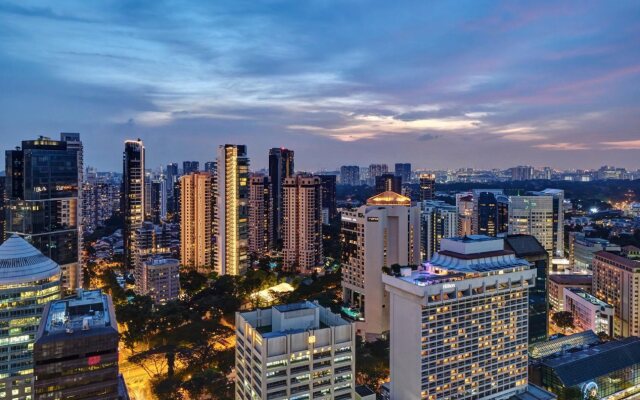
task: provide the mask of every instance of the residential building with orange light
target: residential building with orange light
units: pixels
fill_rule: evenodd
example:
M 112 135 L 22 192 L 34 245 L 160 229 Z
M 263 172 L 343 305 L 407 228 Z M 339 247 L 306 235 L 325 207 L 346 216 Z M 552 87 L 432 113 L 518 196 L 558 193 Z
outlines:
M 210 173 L 202 172 L 198 172 L 180 177 L 181 190 L 180 209 L 181 216 L 180 223 L 180 236 L 181 240 L 180 255 L 180 260 L 183 267 L 195 269 L 205 274 L 212 271 L 212 244 L 213 188 L 213 180 Z

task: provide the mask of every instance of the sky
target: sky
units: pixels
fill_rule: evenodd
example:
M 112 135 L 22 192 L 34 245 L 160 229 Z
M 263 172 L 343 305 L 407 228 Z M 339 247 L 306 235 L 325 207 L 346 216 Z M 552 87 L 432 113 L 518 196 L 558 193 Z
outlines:
M 146 146 L 147 168 L 185 160 L 213 161 L 218 145 L 228 143 L 246 144 L 253 169 L 266 167 L 269 147 L 287 147 L 295 150 L 297 170 L 333 169 L 346 164 L 411 162 L 415 168 L 502 168 L 523 164 L 561 168 L 596 168 L 604 164 L 640 169 L 640 1 L 407 1 L 352 0 L 230 1 L 51 1 L 3 0 L 0 4 L 0 147 L 7 150 L 39 135 L 55 137 L 61 132 L 80 132 L 85 148 L 85 164 L 104 170 L 120 170 L 124 139 L 142 138 Z

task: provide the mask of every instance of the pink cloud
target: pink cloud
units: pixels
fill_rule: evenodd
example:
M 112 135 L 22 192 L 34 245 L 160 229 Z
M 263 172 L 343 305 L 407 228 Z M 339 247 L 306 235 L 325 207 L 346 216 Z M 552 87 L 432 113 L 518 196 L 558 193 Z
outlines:
M 587 145 L 580 143 L 558 142 L 560 143 L 548 143 L 535 145 L 532 147 L 548 150 L 563 151 L 588 150 L 589 148 Z
M 640 149 L 640 140 L 627 140 L 623 141 L 612 141 L 600 142 L 600 144 L 605 146 L 606 149 L 629 150 L 633 150 Z

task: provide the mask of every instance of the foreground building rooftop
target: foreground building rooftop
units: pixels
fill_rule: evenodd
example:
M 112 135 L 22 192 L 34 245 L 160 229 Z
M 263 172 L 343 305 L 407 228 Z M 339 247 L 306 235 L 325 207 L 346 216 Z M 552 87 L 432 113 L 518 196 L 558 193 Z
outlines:
M 90 334 L 96 331 L 102 331 L 105 329 L 114 329 L 117 333 L 117 325 L 115 317 L 113 305 L 109 296 L 105 294 L 100 290 L 86 290 L 78 289 L 77 296 L 52 302 L 48 306 L 45 310 L 41 324 L 37 336 L 38 340 L 58 335 L 83 335 Z

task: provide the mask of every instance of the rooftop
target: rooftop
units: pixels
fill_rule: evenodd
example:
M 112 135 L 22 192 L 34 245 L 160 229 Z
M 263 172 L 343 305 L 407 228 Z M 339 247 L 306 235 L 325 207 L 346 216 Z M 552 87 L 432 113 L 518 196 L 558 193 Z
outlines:
M 504 239 L 506 248 L 514 252 L 517 256 L 522 257 L 540 255 L 547 256 L 547 252 L 537 239 L 531 235 L 507 235 Z
M 552 274 L 548 276 L 550 280 L 557 284 L 564 285 L 592 285 L 592 275 L 578 274 Z
M 0 284 L 6 285 L 13 284 L 26 283 L 49 278 L 53 276 L 60 275 L 60 269 L 59 265 L 47 257 L 20 236 L 13 234 L 0 247 Z
M 631 337 L 623 340 L 609 342 L 596 346 L 573 352 L 568 352 L 555 357 L 551 357 L 543 361 L 543 365 L 553 369 L 559 378 L 566 387 L 574 386 L 582 383 L 640 363 L 640 339 L 636 337 Z
M 113 306 L 108 295 L 104 294 L 101 290 L 86 290 L 78 289 L 77 296 L 51 302 L 45 312 L 43 320 L 44 324 L 42 331 L 42 336 L 50 336 L 60 334 L 70 334 L 90 331 L 99 328 L 104 328 L 111 327 L 117 330 L 115 319 L 113 317 Z
M 591 330 L 586 331 L 539 343 L 532 344 L 529 348 L 529 353 L 530 359 L 542 359 L 562 352 L 570 349 L 593 345 L 601 342 L 596 333 Z
M 367 200 L 366 204 L 370 206 L 394 205 L 403 206 L 411 206 L 411 200 L 410 198 L 394 192 L 392 191 L 387 191 L 371 197 Z
M 594 305 L 606 308 L 612 308 L 611 305 L 597 298 L 584 290 L 585 289 L 569 287 L 564 290 L 568 290 L 583 299 Z

